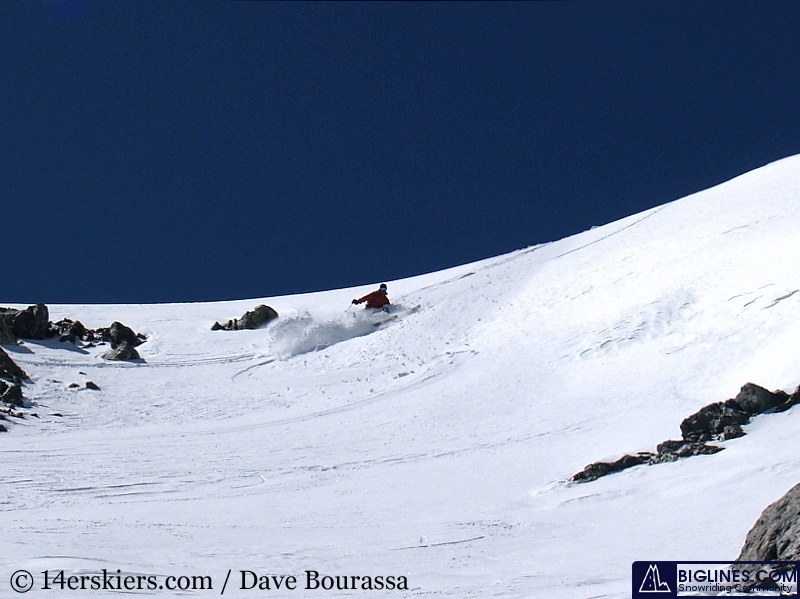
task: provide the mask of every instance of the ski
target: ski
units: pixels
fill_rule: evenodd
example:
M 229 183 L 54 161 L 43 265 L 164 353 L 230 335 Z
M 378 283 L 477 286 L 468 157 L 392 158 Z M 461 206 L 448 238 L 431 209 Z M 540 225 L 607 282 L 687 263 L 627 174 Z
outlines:
M 380 320 L 373 323 L 372 322 L 373 326 L 377 327 L 392 321 L 397 320 L 401 316 L 417 312 L 421 307 L 421 305 L 416 305 L 408 310 L 407 312 L 395 314 L 390 315 Z

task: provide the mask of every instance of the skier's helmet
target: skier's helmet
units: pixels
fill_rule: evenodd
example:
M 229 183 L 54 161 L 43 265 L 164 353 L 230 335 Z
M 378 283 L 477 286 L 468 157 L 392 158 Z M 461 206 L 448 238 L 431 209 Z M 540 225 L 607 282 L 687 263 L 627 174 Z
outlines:
M 387 291 L 387 285 L 384 283 L 383 282 L 380 286 L 380 290 L 385 291 Z

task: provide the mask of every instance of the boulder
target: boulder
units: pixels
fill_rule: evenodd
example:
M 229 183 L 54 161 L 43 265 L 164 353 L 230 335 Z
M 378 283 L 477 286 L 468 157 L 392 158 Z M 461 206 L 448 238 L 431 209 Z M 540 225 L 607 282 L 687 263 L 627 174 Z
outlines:
M 87 381 L 85 384 L 86 388 L 91 390 L 95 390 L 99 391 L 101 389 L 100 388 L 97 384 L 92 381 Z
M 767 561 L 784 560 L 789 561 L 800 560 L 800 483 L 791 489 L 780 499 L 767 507 L 762 513 L 747 535 L 745 542 L 737 561 Z
M 27 374 L 20 368 L 2 348 L 0 348 L 0 377 L 6 378 L 15 382 L 19 382 L 28 378 Z
M 682 421 L 680 427 L 683 439 L 688 441 L 699 442 L 723 438 L 726 427 L 734 425 L 740 426 L 749 422 L 750 414 L 742 409 L 740 405 L 734 400 L 710 404 L 702 408 L 697 412 L 689 416 Z
M 775 408 L 775 412 L 781 412 L 789 409 L 798 403 L 800 403 L 800 385 L 784 402 L 780 404 Z
M 11 328 L 6 322 L 5 319 L 0 318 L 0 345 L 15 345 L 17 341 L 16 337 L 15 337 Z
M 140 356 L 134 346 L 133 346 L 127 341 L 123 341 L 115 346 L 117 347 L 112 346 L 112 349 L 103 356 L 106 360 L 123 361 L 130 361 L 141 360 Z
M 112 348 L 116 348 L 123 343 L 127 343 L 132 348 L 138 346 L 146 340 L 146 336 L 135 333 L 132 329 L 119 322 L 115 321 L 108 329 L 99 329 L 102 339 L 111 343 Z
M 683 440 L 670 440 L 660 443 L 657 447 L 657 455 L 651 462 L 656 463 L 672 462 L 682 458 L 691 457 L 699 455 L 708 455 L 716 453 L 724 449 L 721 447 L 707 444 L 703 442 L 695 442 Z
M 732 424 L 725 427 L 722 436 L 722 440 L 726 440 L 738 438 L 743 436 L 746 434 L 742 428 L 740 424 Z
M 2 326 L 8 330 L 10 335 L 13 336 L 13 326 L 16 316 L 21 312 L 17 309 L 5 307 L 0 307 L 0 322 L 2 322 Z
M 53 324 L 61 342 L 66 342 L 68 341 L 74 343 L 79 339 L 85 340 L 88 332 L 85 326 L 79 321 L 73 321 L 70 319 L 63 319 Z
M 89 329 L 80 322 L 65 318 L 53 324 L 52 328 L 55 334 L 58 334 L 62 342 L 70 341 L 74 343 L 78 339 L 87 342 L 97 342 L 101 341 L 109 342 L 113 349 L 126 341 L 130 346 L 135 347 L 146 341 L 146 336 L 135 332 L 129 327 L 117 321 L 113 322 L 109 328 Z M 93 347 L 95 343 L 90 343 L 85 347 Z
M 0 396 L 0 401 L 16 406 L 20 407 L 24 405 L 23 396 L 21 386 L 17 385 L 12 385 L 6 389 L 2 396 Z
M 16 339 L 45 339 L 53 335 L 50 325 L 49 318 L 49 311 L 46 305 L 42 304 L 36 304 L 23 310 L 19 310 L 11 308 L 4 308 L 0 309 L 0 318 Z
M 760 414 L 783 403 L 789 397 L 784 393 L 780 396 L 752 383 L 747 383 L 741 389 L 739 393 L 734 400 L 744 411 L 752 415 Z
M 271 307 L 261 304 L 251 311 L 247 311 L 241 318 L 228 320 L 225 326 L 216 321 L 210 330 L 242 330 L 246 329 L 251 330 L 260 328 L 265 326 L 270 322 L 278 317 L 278 313 Z
M 272 308 L 266 305 L 259 305 L 252 311 L 246 312 L 239 321 L 240 326 L 246 329 L 257 329 L 267 325 L 271 321 L 279 317 L 278 316 L 277 312 Z

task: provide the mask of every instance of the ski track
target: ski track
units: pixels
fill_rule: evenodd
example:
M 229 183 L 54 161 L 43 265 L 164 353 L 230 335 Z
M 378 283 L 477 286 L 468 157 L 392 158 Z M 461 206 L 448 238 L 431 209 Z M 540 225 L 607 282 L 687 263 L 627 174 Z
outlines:
M 588 463 L 649 449 L 680 434 L 679 421 L 703 405 L 733 397 L 745 381 L 791 391 L 800 381 L 800 360 L 793 349 L 800 329 L 800 201 L 800 158 L 791 158 L 745 175 L 724 185 L 572 237 L 443 271 L 388 284 L 399 318 L 373 327 L 370 313 L 344 308 L 372 287 L 230 302 L 144 306 L 52 306 L 51 319 L 78 318 L 89 326 L 105 326 L 110 316 L 147 335 L 139 363 L 108 363 L 101 356 L 109 347 L 82 348 L 53 341 L 27 342 L 7 350 L 32 379 L 23 390 L 32 403 L 0 438 L 6 460 L 0 471 L 0 586 L 17 569 L 94 573 L 104 568 L 147 574 L 210 574 L 219 585 L 228 569 L 299 575 L 308 568 L 332 575 L 408 575 L 410 589 L 402 597 L 592 598 L 630 596 L 630 564 L 637 560 L 732 559 L 761 510 L 798 481 L 800 411 L 759 416 L 722 453 L 625 471 L 582 486 L 567 481 Z M 281 318 L 259 331 L 209 331 L 211 323 L 240 315 L 261 302 L 274 306 Z M 90 379 L 102 390 L 85 389 Z M 318 596 L 299 590 L 290 596 Z

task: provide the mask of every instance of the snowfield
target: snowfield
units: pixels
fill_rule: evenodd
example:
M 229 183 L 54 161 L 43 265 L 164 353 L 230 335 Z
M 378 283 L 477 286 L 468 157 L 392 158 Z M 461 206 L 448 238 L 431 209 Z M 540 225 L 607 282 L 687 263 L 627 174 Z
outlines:
M 792 392 L 800 381 L 800 157 L 792 157 L 753 171 L 723 185 L 566 239 L 437 273 L 387 283 L 399 318 L 373 327 L 374 316 L 349 303 L 380 284 L 313 294 L 201 304 L 49 306 L 52 321 L 67 317 L 97 328 L 118 320 L 149 337 L 138 349 L 143 363 L 112 363 L 101 359 L 108 346 L 87 348 L 51 340 L 4 347 L 33 380 L 24 389 L 35 416 L 14 424 L 0 438 L 0 596 L 10 596 L 9 578 L 20 569 L 36 577 L 30 596 L 109 596 L 119 591 L 42 590 L 45 576 L 138 575 L 211 577 L 213 590 L 136 589 L 131 594 L 170 596 L 218 596 L 230 569 L 225 597 L 493 597 L 590 598 L 631 596 L 631 563 L 638 560 L 734 560 L 758 514 L 800 480 L 800 409 L 755 417 L 745 437 L 721 443 L 725 451 L 666 464 L 636 467 L 584 485 L 565 482 L 588 463 L 649 449 L 680 434 L 680 421 L 706 404 L 734 397 L 745 382 Z M 306 570 L 324 576 L 405 577 L 409 590 L 306 590 Z M 275 308 L 281 317 L 263 330 L 210 331 L 212 323 L 238 317 L 262 302 Z M 296 576 L 297 588 L 246 589 L 252 576 Z M 96 382 L 101 391 L 68 386 Z

